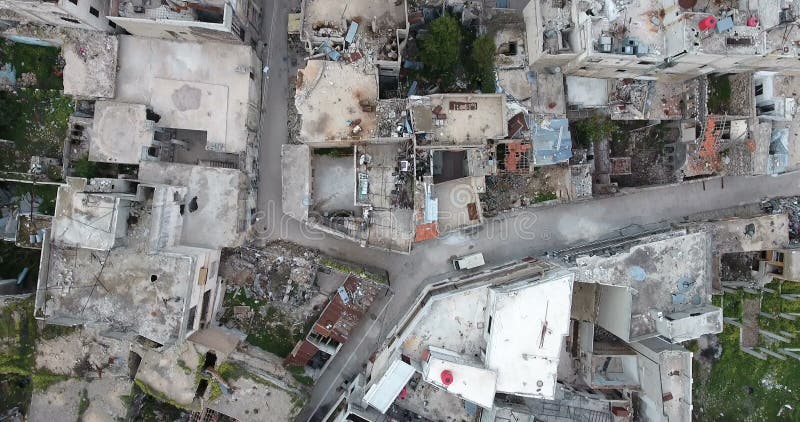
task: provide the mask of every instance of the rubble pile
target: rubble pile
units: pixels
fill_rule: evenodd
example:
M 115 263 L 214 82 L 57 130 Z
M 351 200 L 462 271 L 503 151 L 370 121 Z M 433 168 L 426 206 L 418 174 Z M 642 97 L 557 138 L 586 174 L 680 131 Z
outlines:
M 763 211 L 772 214 L 777 214 L 786 213 L 789 220 L 789 236 L 790 244 L 795 245 L 800 244 L 800 197 L 786 197 L 782 198 L 777 198 L 763 201 L 761 205 Z
M 228 292 L 239 291 L 249 298 L 288 309 L 297 309 L 315 293 L 313 285 L 317 269 L 317 254 L 309 250 L 295 250 L 273 244 L 261 249 L 246 247 L 224 250 L 219 275 L 228 281 Z

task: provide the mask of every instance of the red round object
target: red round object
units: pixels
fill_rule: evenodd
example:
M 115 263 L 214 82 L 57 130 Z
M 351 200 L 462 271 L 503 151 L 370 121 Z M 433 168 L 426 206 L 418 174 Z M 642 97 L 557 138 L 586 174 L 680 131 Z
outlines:
M 707 30 L 716 27 L 717 21 L 715 17 L 713 16 L 708 16 L 700 21 L 698 25 L 699 29 L 702 30 Z
M 442 383 L 446 386 L 448 386 L 452 384 L 454 380 L 453 375 L 449 370 L 443 370 L 441 373 L 441 379 Z
M 402 399 L 406 398 L 407 394 L 407 388 L 405 387 L 404 386 L 400 393 L 398 397 L 401 399 Z
M 748 18 L 746 23 L 748 27 L 757 27 L 759 23 L 758 17 L 752 16 Z

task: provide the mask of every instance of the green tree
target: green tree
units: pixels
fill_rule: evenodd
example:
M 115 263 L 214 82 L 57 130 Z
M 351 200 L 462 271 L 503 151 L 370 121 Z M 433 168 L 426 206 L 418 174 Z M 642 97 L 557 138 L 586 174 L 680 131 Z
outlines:
M 473 44 L 472 50 L 470 54 L 470 61 L 471 73 L 470 78 L 473 84 L 477 87 L 484 93 L 494 93 L 496 90 L 496 84 L 494 68 L 495 47 L 495 43 L 493 35 L 486 34 L 477 38 Z
M 96 177 L 98 173 L 97 163 L 93 162 L 89 160 L 88 156 L 84 156 L 75 163 L 74 168 L 74 174 L 79 177 L 83 177 L 89 179 Z
M 573 141 L 575 144 L 585 148 L 589 147 L 594 142 L 599 142 L 605 138 L 611 138 L 617 130 L 615 123 L 607 116 L 599 116 L 599 115 L 575 122 L 573 135 L 574 133 Z
M 452 15 L 445 15 L 438 18 L 431 23 L 430 32 L 421 43 L 420 54 L 421 58 L 427 69 L 431 74 L 441 78 L 446 85 L 452 82 L 454 69 L 459 64 L 461 44 L 462 39 L 461 28 L 458 21 Z

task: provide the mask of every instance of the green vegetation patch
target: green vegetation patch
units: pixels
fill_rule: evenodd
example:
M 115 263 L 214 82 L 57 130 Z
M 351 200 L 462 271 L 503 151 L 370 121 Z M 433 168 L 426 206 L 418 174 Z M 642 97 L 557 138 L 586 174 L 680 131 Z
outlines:
M 36 324 L 33 314 L 34 297 L 30 297 L 22 300 L 7 300 L 0 308 L 0 415 L 7 410 L 16 407 L 26 410 L 29 406 L 33 387 L 31 377 L 34 364 L 34 344 L 36 332 Z
M 45 47 L 18 43 L 5 39 L 0 39 L 0 65 L 8 63 L 12 65 L 16 71 L 18 82 L 22 73 L 32 73 L 36 75 L 36 87 L 44 89 L 60 90 L 63 89 L 63 83 L 61 75 L 63 67 L 61 64 L 59 48 L 53 47 Z
M 388 284 L 388 277 L 385 273 L 381 274 L 370 272 L 363 268 L 357 265 L 347 263 L 329 258 L 321 258 L 318 264 L 344 273 L 351 273 L 363 278 L 384 284 Z
M 800 419 L 800 409 L 796 409 L 796 404 L 800 402 L 800 362 L 790 358 L 784 361 L 773 358 L 762 360 L 747 354 L 739 349 L 739 328 L 726 324 L 724 331 L 719 336 L 723 350 L 719 361 L 713 364 L 710 370 L 699 365 L 694 374 L 694 406 L 697 420 L 732 420 L 763 421 L 796 420 Z M 784 410 L 781 417 L 777 416 L 785 404 L 795 407 L 794 411 Z
M 58 374 L 52 372 L 48 370 L 39 369 L 34 371 L 31 378 L 32 378 L 33 388 L 36 391 L 44 391 L 56 383 L 68 380 L 70 378 L 68 375 Z
M 297 381 L 304 385 L 309 386 L 313 385 L 315 382 L 313 378 L 306 375 L 304 367 L 295 365 L 292 365 L 287 367 L 288 370 Z
M 709 76 L 708 79 L 709 94 L 708 95 L 707 106 L 710 113 L 719 114 L 724 113 L 727 106 L 731 99 L 732 91 L 731 82 L 728 75 L 717 75 L 713 76 Z
M 574 122 L 570 126 L 572 130 L 572 138 L 576 145 L 587 149 L 592 143 L 596 143 L 606 139 L 611 139 L 617 130 L 616 124 L 607 116 L 600 116 L 598 115 Z
M 88 392 L 86 388 L 81 389 L 80 397 L 78 407 L 78 416 L 77 421 L 81 421 L 83 416 L 90 405 L 90 401 L 88 396 Z
M 241 366 L 237 363 L 231 361 L 227 361 L 218 366 L 217 371 L 223 379 L 230 382 L 238 379 L 244 376 L 248 375 L 248 371 Z
M 0 138 L 11 142 L 0 144 L 0 171 L 15 172 L 27 172 L 30 164 L 30 157 L 36 155 L 55 158 L 61 157 L 69 119 L 74 110 L 74 102 L 57 91 L 31 88 L 23 88 L 13 92 L 0 92 L 0 130 Z
M 34 366 L 34 345 L 37 326 L 33 315 L 34 297 L 31 296 L 23 300 L 9 301 L 0 311 L 0 374 L 16 374 L 26 376 L 30 375 Z
M 737 327 L 726 324 L 722 333 L 718 335 L 722 351 L 720 359 L 709 366 L 695 361 L 693 385 L 695 420 L 793 421 L 800 420 L 800 410 L 795 404 L 800 402 L 800 362 L 790 357 L 785 360 L 769 357 L 765 361 L 741 351 L 739 341 L 740 331 Z M 759 346 L 774 350 L 782 347 L 797 348 L 800 335 L 800 322 L 779 318 L 772 319 L 760 316 L 758 322 L 760 328 L 774 332 L 785 331 L 798 335 L 790 344 L 773 342 L 761 337 Z M 767 285 L 777 293 L 763 292 L 761 296 L 762 311 L 774 314 L 800 309 L 800 303 L 786 300 L 779 297 L 783 287 L 795 288 L 796 283 L 773 283 Z M 743 300 L 760 297 L 740 289 L 714 298 L 715 305 L 721 306 L 724 316 L 741 320 Z M 788 403 L 793 409 L 785 408 Z

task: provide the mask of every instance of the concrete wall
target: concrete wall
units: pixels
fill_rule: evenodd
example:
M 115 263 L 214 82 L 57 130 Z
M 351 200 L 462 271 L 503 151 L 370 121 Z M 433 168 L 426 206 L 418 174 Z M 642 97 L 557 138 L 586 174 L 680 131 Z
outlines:
M 103 25 L 98 24 L 95 17 L 89 14 L 88 4 L 93 0 L 79 0 L 79 6 L 81 1 L 86 2 L 85 13 L 93 19 L 91 20 L 80 17 L 84 14 L 75 15 L 61 7 L 59 3 L 54 3 L 39 1 L 7 0 L 0 0 L 0 14 L 3 18 L 15 21 L 30 22 L 41 24 L 91 30 L 96 30 Z M 61 0 L 68 2 L 76 11 L 79 7 L 74 5 L 67 0 Z M 104 26 L 101 30 L 110 30 L 110 27 Z
M 195 331 L 201 328 L 200 325 L 204 313 L 202 307 L 203 297 L 206 291 L 210 292 L 209 308 L 206 312 L 208 315 L 207 321 L 209 322 L 213 319 L 216 312 L 216 306 L 222 303 L 217 297 L 220 292 L 218 287 L 219 283 L 218 272 L 220 260 L 220 251 L 216 250 L 196 248 L 186 248 L 187 252 L 195 254 L 187 257 L 195 262 L 193 277 L 188 281 L 186 300 L 186 306 L 184 310 L 184 320 L 181 329 L 181 339 L 188 337 Z M 195 318 L 190 329 L 188 319 L 189 311 L 192 307 L 196 307 Z M 204 285 L 199 284 L 200 276 L 202 271 L 207 271 L 207 277 Z
M 600 300 L 597 319 L 597 324 L 625 341 L 630 341 L 631 317 L 631 310 L 632 302 L 631 293 L 627 287 L 612 286 L 606 285 L 598 285 L 598 292 Z
M 61 9 L 68 13 L 75 18 L 97 30 L 112 32 L 116 29 L 109 24 L 109 20 L 105 17 L 109 14 L 109 1 L 95 0 L 59 0 L 58 5 Z M 97 17 L 92 12 L 93 10 L 97 12 Z
M 118 17 L 109 17 L 109 19 L 134 36 L 167 39 L 165 40 L 196 42 L 212 41 L 241 43 L 243 41 L 232 31 L 233 11 L 230 5 L 226 3 L 223 23 L 212 23 L 193 21 L 163 20 L 155 20 L 138 18 Z

